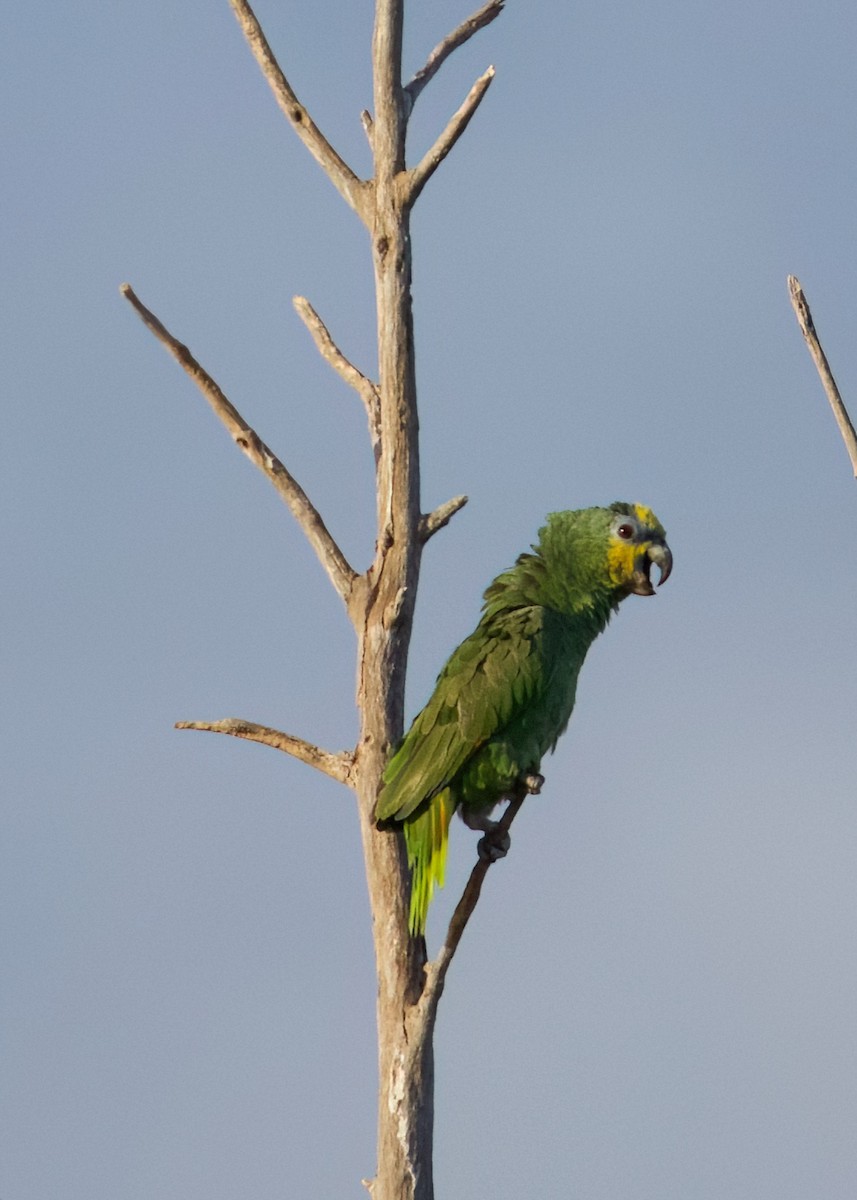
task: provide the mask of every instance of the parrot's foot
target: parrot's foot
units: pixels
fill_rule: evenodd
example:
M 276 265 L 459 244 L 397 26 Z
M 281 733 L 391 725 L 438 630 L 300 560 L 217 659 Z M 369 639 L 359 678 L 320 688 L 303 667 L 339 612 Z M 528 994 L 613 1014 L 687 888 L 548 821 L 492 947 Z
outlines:
M 492 823 L 490 827 L 486 828 L 484 836 L 478 842 L 477 849 L 480 859 L 492 863 L 506 856 L 512 843 L 508 832 L 502 831 L 498 823 Z
M 523 776 L 520 781 L 528 794 L 535 795 L 539 794 L 545 781 L 544 776 L 538 773 L 530 773 Z

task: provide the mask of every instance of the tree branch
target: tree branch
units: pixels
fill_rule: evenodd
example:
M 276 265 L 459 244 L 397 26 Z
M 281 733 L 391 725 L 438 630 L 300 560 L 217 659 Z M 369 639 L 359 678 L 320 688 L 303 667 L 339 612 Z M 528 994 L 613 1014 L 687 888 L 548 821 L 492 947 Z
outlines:
M 450 520 L 468 501 L 468 497 L 460 494 L 441 505 L 431 513 L 423 516 L 420 523 L 419 536 L 423 543 L 427 542 L 436 532 L 448 524 Z
M 363 401 L 368 416 L 371 441 L 377 459 L 380 441 L 380 397 L 378 387 L 346 358 L 334 342 L 327 328 L 308 300 L 301 296 L 294 296 L 293 301 L 294 307 L 308 329 L 320 354 L 333 368 L 345 382 L 357 391 Z
M 147 327 L 166 348 L 197 385 L 240 449 L 271 481 L 301 527 L 337 591 L 347 605 L 357 576 L 327 529 L 321 517 L 299 484 L 233 406 L 216 383 L 200 365 L 186 346 L 178 341 L 159 320 L 137 297 L 130 285 L 124 283 L 119 290 L 133 306 Z
M 368 110 L 365 109 L 361 111 L 361 123 L 371 151 L 374 151 L 374 124 L 372 116 Z
M 792 305 L 802 332 L 820 377 L 849 456 L 855 477 L 857 477 L 857 434 L 848 413 L 817 335 L 809 306 L 801 286 L 796 277 L 789 275 L 788 286 Z
M 480 857 L 472 869 L 470 876 L 450 922 L 444 943 L 436 959 L 426 965 L 426 986 L 421 1000 L 430 1014 L 434 1011 L 442 994 L 447 973 L 467 924 L 479 899 L 483 882 L 491 863 L 487 858 Z M 527 795 L 531 794 L 525 785 L 520 784 L 497 825 L 497 834 L 507 834 Z
M 354 756 L 350 752 L 332 753 L 304 740 L 274 729 L 241 719 L 231 718 L 213 722 L 177 722 L 174 727 L 181 730 L 194 730 L 225 734 L 263 744 L 284 752 L 346 785 L 350 785 L 350 779 Z
M 253 10 L 247 0 L 229 0 L 231 5 L 258 65 L 272 90 L 279 106 L 301 140 L 331 180 L 344 199 L 367 225 L 369 210 L 367 196 L 373 186 L 369 182 L 360 180 L 325 138 L 293 91 L 267 41 Z
M 503 11 L 505 0 L 489 0 L 485 4 L 438 44 L 430 54 L 425 64 L 414 76 L 404 89 L 409 99 L 411 108 L 424 88 L 434 76 L 449 56 L 481 29 L 488 25 Z
M 428 181 L 440 164 L 449 153 L 466 128 L 494 77 L 495 73 L 493 65 L 475 82 L 464 102 L 452 117 L 442 133 L 420 162 L 416 166 L 405 173 L 404 188 L 405 204 L 412 206 Z

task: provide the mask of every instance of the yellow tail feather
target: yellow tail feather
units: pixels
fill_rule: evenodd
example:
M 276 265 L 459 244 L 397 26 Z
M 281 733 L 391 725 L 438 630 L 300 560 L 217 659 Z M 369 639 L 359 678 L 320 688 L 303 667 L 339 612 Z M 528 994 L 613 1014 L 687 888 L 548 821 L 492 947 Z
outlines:
M 428 911 L 435 885 L 442 888 L 444 881 L 450 820 L 455 810 L 455 804 L 450 789 L 444 789 L 432 798 L 427 807 L 416 816 L 405 821 L 404 832 L 408 855 L 408 862 L 412 871 L 409 928 L 413 936 L 424 935 Z

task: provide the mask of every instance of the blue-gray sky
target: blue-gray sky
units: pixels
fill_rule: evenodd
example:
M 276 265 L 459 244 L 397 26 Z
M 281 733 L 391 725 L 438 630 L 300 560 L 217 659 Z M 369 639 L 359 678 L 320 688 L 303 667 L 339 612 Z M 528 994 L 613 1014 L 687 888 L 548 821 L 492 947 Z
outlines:
M 471 127 L 419 201 L 413 229 L 425 508 L 465 490 L 472 500 L 426 553 L 409 681 L 409 712 L 418 709 L 447 653 L 474 625 L 483 586 L 531 542 L 546 511 L 628 498 L 651 504 L 668 529 L 677 565 L 656 600 L 630 599 L 586 664 L 573 724 L 516 824 L 511 855 L 493 870 L 448 982 L 437 1033 L 437 1196 L 595 1200 L 851 1200 L 857 1192 L 857 803 L 856 484 L 787 300 L 786 274 L 800 276 L 842 389 L 857 410 L 857 95 L 855 6 L 764 2 L 532 5 L 511 0 L 505 15 L 452 59 L 417 104 L 411 152 L 420 154 L 490 61 L 498 75 Z M 374 305 L 366 234 L 282 120 L 224 0 L 139 4 L 39 4 L 6 24 L 0 55 L 3 214 L 0 301 L 6 453 L 2 479 L 2 1098 L 0 1190 L 4 1200 L 221 1200 L 360 1196 L 374 1165 L 375 1054 L 372 950 L 355 812 L 349 794 L 282 755 L 227 739 L 172 731 L 174 720 L 246 716 L 340 749 L 355 739 L 353 637 L 338 600 L 287 512 L 117 293 L 125 279 L 187 344 L 310 492 L 355 566 L 369 562 L 373 534 L 372 465 L 361 405 L 319 358 L 290 301 L 306 293 L 358 366 L 374 369 Z M 259 1 L 257 12 L 299 96 L 358 173 L 370 166 L 358 113 L 370 103 L 371 3 Z M 410 4 L 405 61 L 410 73 L 469 7 Z M 448 885 L 429 926 L 435 942 L 474 857 L 474 834 L 455 826 Z

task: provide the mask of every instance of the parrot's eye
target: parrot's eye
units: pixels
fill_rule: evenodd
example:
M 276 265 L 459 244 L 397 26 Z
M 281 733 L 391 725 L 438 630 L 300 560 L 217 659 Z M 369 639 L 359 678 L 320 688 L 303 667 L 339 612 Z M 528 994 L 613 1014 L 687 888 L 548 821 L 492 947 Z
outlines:
M 634 537 L 635 530 L 634 526 L 627 522 L 620 525 L 616 531 L 618 536 L 624 540 L 630 540 Z

